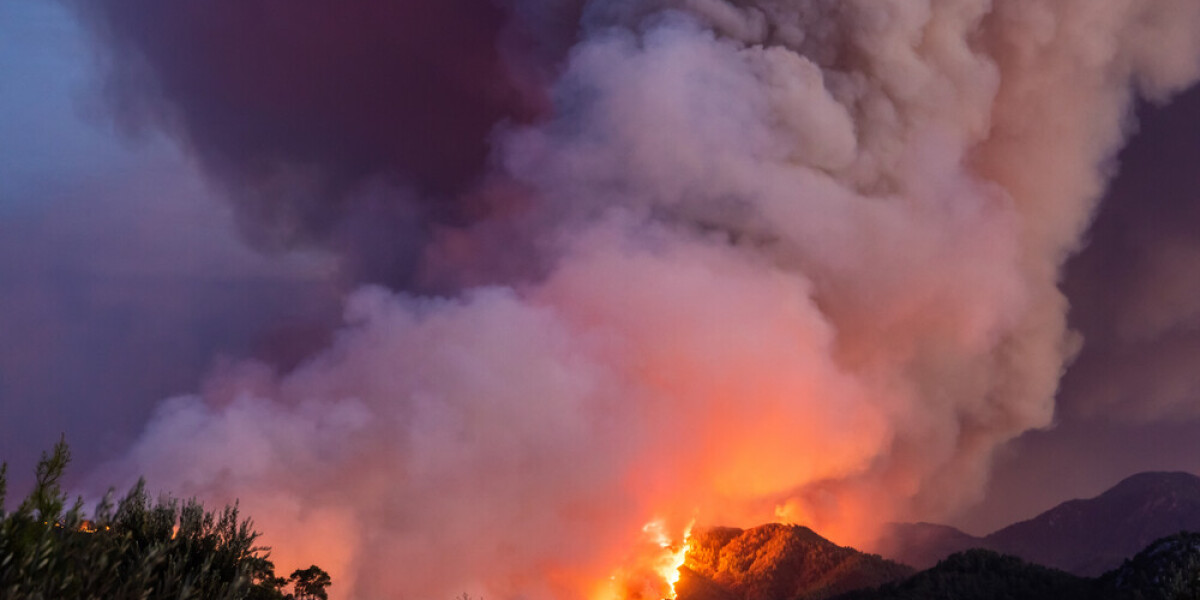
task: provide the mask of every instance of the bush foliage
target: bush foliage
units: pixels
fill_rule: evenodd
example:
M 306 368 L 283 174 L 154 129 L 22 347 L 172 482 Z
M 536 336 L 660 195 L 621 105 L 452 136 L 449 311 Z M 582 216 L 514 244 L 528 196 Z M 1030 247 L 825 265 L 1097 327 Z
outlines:
M 151 503 L 141 480 L 114 505 L 111 491 L 89 516 L 79 499 L 69 508 L 59 483 L 71 456 L 65 441 L 60 440 L 51 453 L 43 455 L 38 465 L 34 489 L 13 513 L 4 511 L 7 465 L 0 465 L 0 598 L 35 600 L 326 600 L 331 577 L 317 566 L 293 572 L 289 578 L 276 577 L 267 548 L 256 545 L 258 535 L 249 519 L 241 519 L 237 505 L 227 506 L 219 513 L 209 512 L 196 500 L 181 501 L 167 497 Z

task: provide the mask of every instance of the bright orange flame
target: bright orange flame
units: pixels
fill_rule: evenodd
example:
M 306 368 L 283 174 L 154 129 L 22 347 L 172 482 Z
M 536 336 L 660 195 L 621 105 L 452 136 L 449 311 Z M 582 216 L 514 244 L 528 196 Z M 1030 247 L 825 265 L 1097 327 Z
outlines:
M 676 585 L 680 579 L 680 569 L 685 563 L 693 523 L 689 523 L 683 530 L 678 542 L 674 541 L 665 522 L 656 518 L 642 527 L 642 541 L 624 565 L 613 574 L 602 590 L 592 596 L 593 600 L 673 600 L 676 596 Z
M 683 535 L 683 540 L 678 549 L 674 553 L 671 558 L 669 569 L 664 575 L 670 587 L 670 599 L 676 598 L 676 585 L 679 581 L 681 574 L 680 570 L 684 565 L 686 561 L 686 556 L 690 549 L 691 531 L 695 521 L 691 521 L 685 529 Z

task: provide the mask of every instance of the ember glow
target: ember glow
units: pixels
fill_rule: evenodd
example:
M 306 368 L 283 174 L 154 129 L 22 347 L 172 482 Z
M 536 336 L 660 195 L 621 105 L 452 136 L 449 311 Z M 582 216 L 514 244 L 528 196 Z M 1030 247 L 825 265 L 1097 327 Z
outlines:
M 1200 74 L 1200 4 L 1192 0 L 643 0 L 458 0 L 436 9 L 423 0 L 366 2 L 373 9 L 332 14 L 324 2 L 92 0 L 78 4 L 110 50 L 122 119 L 172 131 L 229 193 L 248 236 L 263 246 L 311 245 L 340 257 L 348 285 L 344 324 L 328 346 L 289 370 L 253 362 L 226 366 L 200 392 L 164 401 L 140 438 L 112 470 L 218 504 L 237 498 L 263 531 L 281 570 L 316 562 L 332 574 L 336 598 L 641 599 L 673 598 L 692 522 L 746 527 L 783 517 L 846 545 L 868 542 L 879 524 L 896 519 L 937 519 L 979 496 L 995 449 L 1022 432 L 1052 424 L 1057 380 L 1079 342 L 1067 328 L 1058 270 L 1080 241 L 1123 135 L 1134 94 L 1164 99 Z

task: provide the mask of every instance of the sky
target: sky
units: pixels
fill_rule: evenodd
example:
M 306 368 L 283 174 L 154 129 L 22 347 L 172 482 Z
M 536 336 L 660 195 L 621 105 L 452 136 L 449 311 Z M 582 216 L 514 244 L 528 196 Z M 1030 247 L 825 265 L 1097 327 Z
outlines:
M 222 360 L 247 357 L 275 345 L 286 345 L 289 327 L 309 328 L 337 313 L 330 263 L 314 256 L 266 255 L 250 250 L 236 235 L 229 209 L 204 182 L 185 153 L 159 135 L 135 139 L 117 132 L 92 95 L 98 60 L 75 19 L 61 4 L 21 0 L 0 7 L 0 59 L 6 82 L 0 88 L 0 154 L 0 229 L 0 324 L 4 339 L 0 353 L 0 419 L 4 460 L 10 463 L 14 493 L 27 488 L 38 456 L 66 433 L 76 456 L 75 477 L 128 445 L 144 424 L 151 407 L 163 398 L 196 388 L 203 374 Z
M 286 17 L 268 0 L 203 10 L 142 3 L 11 0 L 0 8 L 0 457 L 9 463 L 11 498 L 27 490 L 37 456 L 65 434 L 75 455 L 69 485 L 87 496 L 145 473 L 152 485 L 221 502 L 240 497 L 263 525 L 307 530 L 282 537 L 299 555 L 315 551 L 353 593 L 439 593 L 443 589 L 552 597 L 620 560 L 646 521 L 794 519 L 844 541 L 867 539 L 862 514 L 940 521 L 982 535 L 1071 498 L 1094 496 L 1136 471 L 1200 471 L 1200 126 L 1200 14 L 1186 2 L 1152 2 L 1143 14 L 1112 0 L 1089 22 L 1065 3 L 1042 12 L 963 1 L 961 12 L 844 10 L 819 1 L 794 10 L 777 3 L 459 0 L 434 8 L 404 1 L 326 15 L 319 3 L 296 2 Z M 510 539 L 512 531 L 563 531 L 597 540 L 590 551 L 538 533 L 517 550 L 497 540 L 400 582 L 369 574 L 383 563 L 458 555 L 470 540 Z M 388 522 L 391 544 L 365 532 L 372 521 Z M 904 28 L 933 22 L 921 45 Z

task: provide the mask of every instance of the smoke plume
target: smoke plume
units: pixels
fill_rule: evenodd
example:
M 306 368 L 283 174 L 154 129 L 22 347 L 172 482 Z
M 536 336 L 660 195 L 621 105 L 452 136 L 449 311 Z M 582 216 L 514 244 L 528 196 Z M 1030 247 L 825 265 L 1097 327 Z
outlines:
M 867 543 L 881 521 L 944 516 L 979 495 L 994 450 L 1023 431 L 1052 424 L 1057 380 L 1080 342 L 1066 327 L 1059 268 L 1076 248 L 1113 167 L 1136 94 L 1163 100 L 1200 75 L 1200 5 L 1191 0 L 665 0 L 369 2 L 335 10 L 316 2 L 246 1 L 190 4 L 111 1 L 80 6 L 109 45 L 117 112 L 132 125 L 166 127 L 226 186 L 253 239 L 313 242 L 345 252 L 351 280 L 369 283 L 347 297 L 346 323 L 331 346 L 288 373 L 249 363 L 214 374 L 203 393 L 167 400 L 118 469 L 180 494 L 240 502 L 266 532 L 281 566 L 314 560 L 333 573 L 341 598 L 450 598 L 461 592 L 499 598 L 661 597 L 661 586 L 638 573 L 647 522 L 679 535 L 690 521 L 744 526 L 778 518 L 807 525 L 841 543 Z
M 519 30 L 503 36 L 504 11 L 485 0 L 362 2 L 353 7 L 337 7 L 315 0 L 289 2 L 224 0 L 199 6 L 143 0 L 101 3 L 67 0 L 76 6 L 107 46 L 105 91 L 119 123 L 133 132 L 156 126 L 177 135 L 234 198 L 243 229 L 252 242 L 269 250 L 313 243 L 345 255 L 351 278 L 399 284 L 410 278 L 430 223 L 463 224 L 479 218 L 481 210 L 460 194 L 480 179 L 486 160 L 489 130 L 500 120 L 530 119 L 543 103 L 534 53 L 527 62 L 502 61 L 497 46 L 530 47 Z

